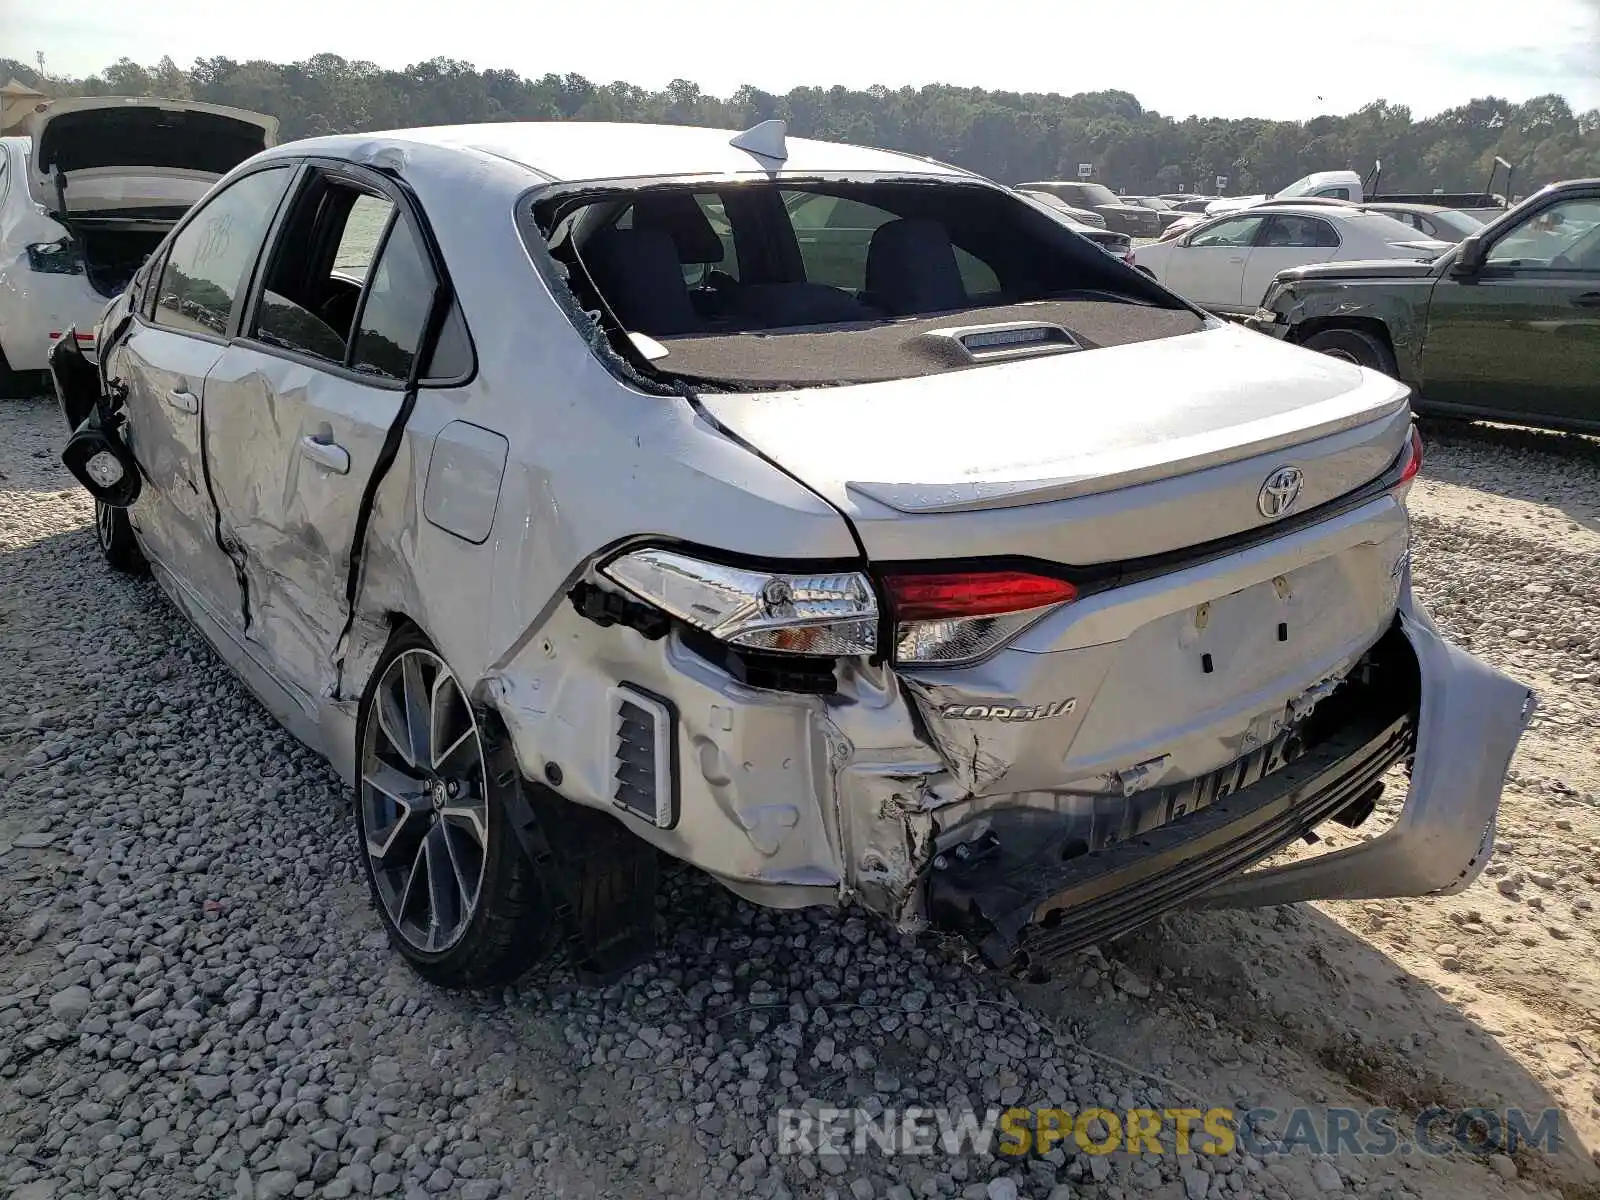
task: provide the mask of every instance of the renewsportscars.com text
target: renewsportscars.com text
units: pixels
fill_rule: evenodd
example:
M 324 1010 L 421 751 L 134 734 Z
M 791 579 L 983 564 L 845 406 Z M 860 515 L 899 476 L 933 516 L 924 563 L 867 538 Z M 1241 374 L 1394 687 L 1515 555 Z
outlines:
M 777 1152 L 781 1155 L 921 1154 L 1044 1155 L 1058 1148 L 1090 1154 L 1133 1153 L 1225 1155 L 1240 1151 L 1262 1158 L 1304 1147 L 1314 1154 L 1425 1154 L 1505 1152 L 1528 1146 L 1553 1153 L 1560 1145 L 1560 1111 L 1432 1107 L 1412 1117 L 1389 1108 L 1299 1108 L 1283 1112 L 1267 1108 L 1065 1109 L 1050 1107 L 976 1110 L 927 1107 L 875 1110 L 818 1106 L 777 1112 Z

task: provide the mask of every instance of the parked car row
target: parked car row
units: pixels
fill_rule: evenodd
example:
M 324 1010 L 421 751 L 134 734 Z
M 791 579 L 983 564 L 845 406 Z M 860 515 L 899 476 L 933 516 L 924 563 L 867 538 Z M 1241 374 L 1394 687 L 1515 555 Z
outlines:
M 1530 690 L 1446 642 L 1412 595 L 1405 500 L 1423 453 L 1402 383 L 1222 321 L 1089 243 L 1046 204 L 928 159 L 791 138 L 778 121 L 740 132 L 635 125 L 506 123 L 317 138 L 260 152 L 225 176 L 167 235 L 99 324 L 97 365 L 64 337 L 51 353 L 72 472 L 95 498 L 102 549 L 113 567 L 148 570 L 267 707 L 351 782 L 356 853 L 390 943 L 420 974 L 445 986 L 502 982 L 562 944 L 582 967 L 611 974 L 650 952 L 658 849 L 763 905 L 860 904 L 898 927 L 957 930 L 991 963 L 1035 970 L 1192 900 L 1235 905 L 1459 891 L 1485 868 L 1507 766 L 1534 705 Z M 1251 870 L 1328 820 L 1362 824 L 1398 763 L 1410 764 L 1402 815 L 1378 836 L 1332 854 Z
M 1094 212 L 1104 219 L 1108 228 L 1135 238 L 1146 238 L 1158 236 L 1162 227 L 1160 218 L 1154 210 L 1119 196 L 1103 184 L 1079 181 L 1034 181 L 1017 185 L 1020 190 L 1050 194 L 1076 208 Z
M 1180 237 L 1136 248 L 1134 264 L 1177 292 L 1209 309 L 1229 314 L 1253 314 L 1276 275 L 1286 268 L 1319 262 L 1401 258 L 1428 261 L 1449 249 L 1449 242 L 1424 237 L 1413 227 L 1384 214 L 1370 213 L 1356 206 L 1276 203 L 1207 219 Z
M 1260 331 L 1368 367 L 1407 383 L 1419 411 L 1459 417 L 1484 418 L 1600 434 L 1600 178 L 1551 185 L 1496 220 L 1477 229 L 1433 261 L 1329 262 L 1284 270 L 1275 277 L 1249 324 Z
M 1079 215 L 1082 210 L 1076 210 L 1051 193 L 1024 191 L 1018 192 L 1031 201 L 1044 206 L 1056 218 L 1106 251 L 1129 265 L 1133 264 L 1132 240 L 1127 234 L 1107 230 L 1104 225 L 1104 218 L 1098 218 L 1102 224 L 1097 226 L 1084 222 Z

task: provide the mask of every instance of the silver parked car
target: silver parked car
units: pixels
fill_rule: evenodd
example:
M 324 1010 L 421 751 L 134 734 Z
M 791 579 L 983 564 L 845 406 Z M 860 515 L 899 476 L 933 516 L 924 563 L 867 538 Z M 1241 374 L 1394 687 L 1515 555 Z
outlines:
M 358 852 L 392 943 L 426 978 L 456 986 L 508 979 L 559 944 L 599 975 L 649 952 L 658 848 L 766 906 L 860 903 L 900 927 L 961 930 L 996 964 L 1035 966 L 1140 925 L 1172 906 L 1436 893 L 1462 888 L 1485 866 L 1505 771 L 1533 703 L 1529 691 L 1444 641 L 1411 596 L 1406 494 L 1421 459 L 1405 389 L 1390 378 L 1211 319 L 999 185 L 921 158 L 788 138 L 776 121 L 742 133 L 629 125 L 507 123 L 317 138 L 266 150 L 230 173 L 183 219 L 100 322 L 98 367 L 63 337 L 51 362 L 71 436 L 62 457 L 97 500 L 99 542 L 113 567 L 152 570 L 161 586 L 278 718 L 352 782 Z M 1247 871 L 1326 821 L 1363 822 L 1398 763 L 1412 765 L 1404 811 L 1375 838 L 1333 854 Z

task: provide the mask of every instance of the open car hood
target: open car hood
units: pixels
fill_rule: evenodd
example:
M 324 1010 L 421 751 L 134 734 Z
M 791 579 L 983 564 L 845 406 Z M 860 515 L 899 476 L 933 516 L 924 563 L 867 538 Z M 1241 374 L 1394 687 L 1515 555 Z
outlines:
M 57 170 L 66 175 L 65 210 L 70 212 L 147 207 L 186 208 L 200 198 L 213 181 L 247 158 L 277 143 L 278 119 L 260 113 L 202 102 L 128 97 L 76 97 L 41 103 L 28 120 L 28 132 L 33 141 L 30 184 L 35 198 L 55 212 L 61 210 L 56 183 Z
M 1407 389 L 1383 376 L 1230 325 L 1175 337 L 879 383 L 764 394 L 701 394 L 700 401 L 719 422 L 847 512 L 867 501 L 903 513 L 959 512 L 1030 504 L 1087 495 L 1180 475 L 1295 446 L 1391 415 L 1406 405 Z

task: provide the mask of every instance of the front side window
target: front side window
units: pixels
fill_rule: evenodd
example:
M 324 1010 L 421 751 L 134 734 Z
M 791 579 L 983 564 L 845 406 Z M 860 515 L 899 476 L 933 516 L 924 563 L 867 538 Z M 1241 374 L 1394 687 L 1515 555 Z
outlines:
M 1485 257 L 1485 265 L 1536 270 L 1600 270 L 1600 198 L 1575 198 L 1555 203 L 1533 215 L 1496 241 Z
M 232 307 L 292 176 L 292 167 L 260 170 L 242 178 L 211 198 L 175 237 L 161 275 L 153 317 L 156 324 L 180 331 L 221 336 L 227 333 Z
M 1195 235 L 1189 242 L 1190 248 L 1219 247 L 1246 247 L 1251 245 L 1263 221 L 1262 217 L 1252 216 L 1225 220 Z

